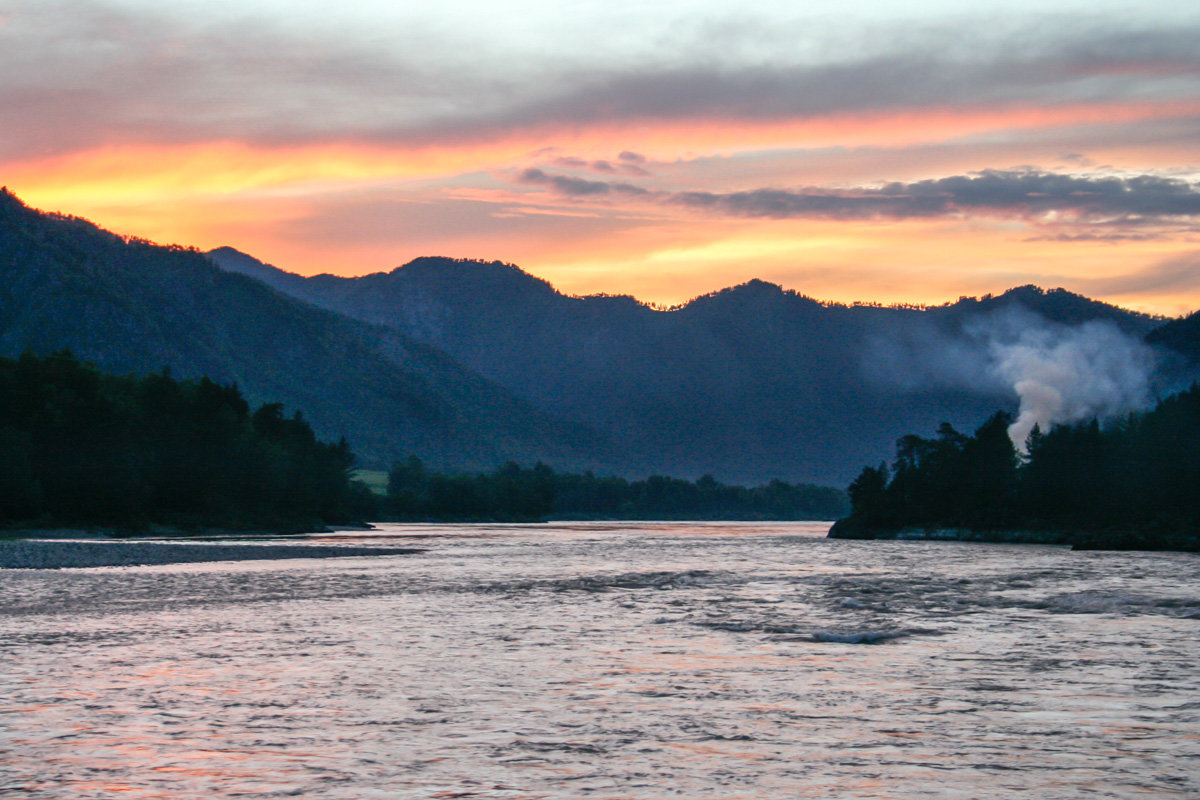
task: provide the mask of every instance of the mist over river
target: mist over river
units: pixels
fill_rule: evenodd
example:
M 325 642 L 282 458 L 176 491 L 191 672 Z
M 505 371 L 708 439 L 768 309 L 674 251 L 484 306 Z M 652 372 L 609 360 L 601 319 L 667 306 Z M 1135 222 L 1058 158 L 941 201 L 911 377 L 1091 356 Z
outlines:
M 0 569 L 0 796 L 18 798 L 471 798 L 972 798 L 1200 798 L 1200 558 L 1197 554 L 1077 552 L 1055 547 L 929 542 L 865 542 L 823 539 L 829 524 L 556 523 L 545 525 L 383 525 L 373 531 L 316 536 L 290 544 L 306 546 L 425 548 L 413 554 L 48 570 Z

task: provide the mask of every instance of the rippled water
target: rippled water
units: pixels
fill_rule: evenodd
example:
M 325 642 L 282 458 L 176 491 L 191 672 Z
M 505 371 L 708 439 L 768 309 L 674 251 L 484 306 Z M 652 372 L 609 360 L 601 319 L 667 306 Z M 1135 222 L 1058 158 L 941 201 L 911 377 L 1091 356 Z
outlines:
M 230 797 L 379 798 L 1091 798 L 1200 797 L 1200 556 L 1183 554 L 1075 553 L 1060 548 L 924 542 L 861 542 L 824 540 L 825 525 L 621 524 L 525 526 L 385 526 L 376 532 L 316 538 L 313 544 L 417 544 L 429 549 L 419 555 L 42 571 L 0 570 L 0 795 L 25 798 L 197 798 Z

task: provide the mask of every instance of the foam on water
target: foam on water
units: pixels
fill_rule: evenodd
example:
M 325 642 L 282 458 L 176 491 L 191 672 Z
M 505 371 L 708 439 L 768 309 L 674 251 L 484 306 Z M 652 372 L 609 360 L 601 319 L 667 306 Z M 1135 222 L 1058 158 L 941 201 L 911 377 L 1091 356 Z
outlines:
M 1200 556 L 1163 553 L 1075 553 L 1055 547 L 825 540 L 823 525 L 590 524 L 537 526 L 389 526 L 375 532 L 316 538 L 310 546 L 423 547 L 425 553 L 364 559 L 256 561 L 0 573 L 0 795 L 33 798 L 375 797 L 650 798 L 1104 798 L 1200 796 L 1200 673 Z

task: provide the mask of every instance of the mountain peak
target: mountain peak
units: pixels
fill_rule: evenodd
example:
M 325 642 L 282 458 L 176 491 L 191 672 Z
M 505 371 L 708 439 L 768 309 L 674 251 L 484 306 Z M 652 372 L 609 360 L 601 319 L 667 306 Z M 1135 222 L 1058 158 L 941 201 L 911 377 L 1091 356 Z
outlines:
M 485 261 L 437 256 L 425 256 L 413 260 L 389 273 L 393 277 L 429 283 L 451 282 L 462 289 L 476 288 L 491 291 L 501 290 L 530 292 L 541 295 L 558 294 L 549 282 L 530 274 L 513 264 L 499 261 Z
M 748 294 L 757 295 L 776 295 L 783 294 L 784 290 L 781 285 L 755 278 L 732 288 L 732 291 Z
M 459 274 L 471 273 L 520 275 L 539 280 L 514 264 L 497 260 L 489 261 L 441 256 L 420 256 L 392 270 L 393 274 L 403 271 L 414 273 L 448 272 Z
M 28 208 L 20 199 L 5 186 L 0 187 L 0 209 L 8 211 L 24 210 Z

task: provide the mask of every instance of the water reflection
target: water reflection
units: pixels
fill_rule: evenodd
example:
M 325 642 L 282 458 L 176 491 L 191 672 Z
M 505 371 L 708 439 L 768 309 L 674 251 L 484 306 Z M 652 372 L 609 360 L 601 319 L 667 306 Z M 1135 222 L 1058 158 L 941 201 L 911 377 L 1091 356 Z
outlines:
M 366 797 L 660 798 L 1200 796 L 1197 688 L 1200 558 L 1174 554 L 1077 554 L 1055 548 L 825 541 L 821 525 L 609 525 L 551 526 L 412 526 L 324 538 L 386 542 L 426 537 L 421 555 L 327 561 L 251 562 L 0 574 L 0 736 L 9 757 L 0 763 L 0 795 L 41 798 Z

